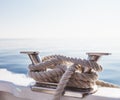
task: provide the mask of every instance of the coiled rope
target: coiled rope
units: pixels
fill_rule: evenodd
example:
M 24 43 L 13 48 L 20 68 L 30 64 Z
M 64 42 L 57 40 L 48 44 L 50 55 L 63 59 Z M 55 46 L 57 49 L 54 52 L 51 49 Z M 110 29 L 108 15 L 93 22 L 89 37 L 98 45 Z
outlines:
M 94 61 L 87 60 L 83 59 L 72 58 L 64 56 L 58 55 L 54 55 L 50 56 L 47 56 L 42 58 L 42 62 L 36 65 L 29 65 L 29 73 L 28 71 L 29 76 L 36 80 L 38 82 L 45 82 L 58 83 L 58 84 L 55 95 L 54 96 L 53 100 L 62 100 L 60 99 L 63 93 L 66 86 L 69 87 L 87 89 L 91 89 L 96 85 L 108 87 L 120 88 L 119 86 L 113 84 L 107 83 L 103 81 L 98 80 L 98 76 L 97 72 L 101 72 L 102 71 L 102 67 Z M 89 93 L 91 91 L 88 91 L 88 95 Z

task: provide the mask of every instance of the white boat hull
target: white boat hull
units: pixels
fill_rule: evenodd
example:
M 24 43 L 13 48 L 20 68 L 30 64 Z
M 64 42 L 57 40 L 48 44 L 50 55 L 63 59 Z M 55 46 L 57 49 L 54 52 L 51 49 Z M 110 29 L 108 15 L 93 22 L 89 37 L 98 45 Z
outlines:
M 30 86 L 22 86 L 16 85 L 10 82 L 2 81 L 0 81 L 0 100 L 52 100 L 53 96 L 53 95 L 48 93 L 36 92 L 31 90 Z M 72 96 L 63 96 L 61 100 L 81 100 L 79 99 L 84 100 L 120 100 L 120 89 L 116 88 L 106 88 L 100 87 L 102 88 L 99 88 L 97 92 L 95 94 L 89 95 L 84 98 L 83 99 L 79 97 L 80 93 L 78 92 L 74 94 L 76 95 Z

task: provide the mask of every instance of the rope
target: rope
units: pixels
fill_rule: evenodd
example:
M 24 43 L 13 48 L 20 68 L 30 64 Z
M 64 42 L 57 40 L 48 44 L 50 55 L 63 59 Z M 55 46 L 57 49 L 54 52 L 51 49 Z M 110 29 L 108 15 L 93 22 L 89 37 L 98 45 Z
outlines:
M 72 58 L 64 56 L 58 55 L 54 55 L 52 56 L 47 56 L 43 58 L 42 57 L 42 62 L 36 65 L 29 65 L 29 73 L 28 71 L 29 76 L 36 80 L 38 83 L 41 82 L 45 82 L 58 83 L 58 84 L 53 100 L 61 100 L 62 95 L 66 86 L 69 87 L 83 89 L 93 89 L 95 85 L 103 86 L 108 87 L 120 88 L 120 87 L 115 85 L 98 80 L 98 76 L 97 72 L 98 72 L 102 71 L 102 67 L 94 61 L 87 60 L 83 59 Z M 87 91 L 89 95 L 89 93 L 92 91 Z
M 60 81 L 56 90 L 56 92 L 54 96 L 53 100 L 61 100 L 60 97 L 61 97 L 65 87 L 66 87 L 67 84 L 71 76 L 75 71 L 75 67 L 77 66 L 73 65 L 69 67 L 63 75 Z

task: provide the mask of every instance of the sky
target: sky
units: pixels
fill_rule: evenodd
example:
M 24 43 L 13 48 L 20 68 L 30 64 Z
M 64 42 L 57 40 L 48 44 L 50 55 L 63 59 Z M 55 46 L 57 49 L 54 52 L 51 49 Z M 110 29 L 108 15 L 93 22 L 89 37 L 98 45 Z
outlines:
M 105 39 L 112 40 L 118 40 L 119 42 L 120 34 L 119 36 L 120 30 L 120 0 L 0 0 L 0 38 L 55 38 L 72 39 L 78 39 L 83 40 L 81 39 L 92 40 L 107 40 Z

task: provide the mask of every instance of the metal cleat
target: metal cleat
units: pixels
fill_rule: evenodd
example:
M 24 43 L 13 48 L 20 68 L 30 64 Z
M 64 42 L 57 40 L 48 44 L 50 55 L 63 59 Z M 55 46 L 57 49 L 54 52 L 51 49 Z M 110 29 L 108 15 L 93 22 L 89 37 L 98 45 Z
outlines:
M 38 55 L 40 53 L 36 51 L 23 51 L 19 53 L 27 54 L 32 62 L 33 65 L 35 65 L 41 62 L 41 61 Z
M 88 56 L 88 60 L 97 62 L 101 56 L 106 55 L 110 55 L 112 53 L 102 53 L 94 52 L 90 52 L 85 54 L 89 55 Z

